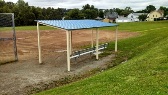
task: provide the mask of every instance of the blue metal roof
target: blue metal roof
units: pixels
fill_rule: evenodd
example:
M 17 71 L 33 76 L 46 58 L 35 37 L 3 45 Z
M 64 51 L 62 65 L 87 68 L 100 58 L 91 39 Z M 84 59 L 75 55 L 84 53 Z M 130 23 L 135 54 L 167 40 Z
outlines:
M 41 24 L 55 27 L 67 30 L 74 30 L 83 29 L 92 28 L 107 27 L 114 26 L 118 26 L 118 24 L 115 24 L 103 22 L 94 20 L 35 20 Z

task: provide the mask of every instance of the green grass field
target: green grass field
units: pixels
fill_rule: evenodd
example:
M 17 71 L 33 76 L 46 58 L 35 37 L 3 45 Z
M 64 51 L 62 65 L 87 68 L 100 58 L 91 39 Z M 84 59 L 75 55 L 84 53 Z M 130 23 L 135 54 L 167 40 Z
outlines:
M 88 78 L 69 84 L 56 88 L 36 94 L 39 95 L 138 95 L 168 95 L 168 39 L 168 21 L 160 21 L 158 22 L 146 22 L 124 23 L 119 23 L 119 30 L 133 32 L 140 32 L 141 34 L 140 36 L 132 38 L 125 39 L 118 42 L 118 52 L 116 58 L 111 61 L 110 69 L 106 70 L 103 72 L 94 75 Z M 29 30 L 36 30 L 36 26 L 19 26 L 21 27 L 16 27 L 16 31 Z M 106 52 L 109 54 L 108 52 L 114 51 L 114 42 L 111 42 Z M 40 26 L 40 30 L 51 30 L 55 28 L 53 28 L 45 26 Z M 6 27 L 4 28 L 0 28 L 0 32 L 4 32 L 12 29 L 7 27 Z M 104 28 L 100 28 L 103 30 L 115 30 L 115 28 L 113 27 L 108 27 Z M 121 64 L 122 61 L 127 61 L 125 62 Z M 118 65 L 114 67 L 113 68 L 114 65 Z
M 120 40 L 118 44 L 118 50 L 117 56 L 115 60 L 110 63 L 115 64 L 120 64 L 103 72 L 94 75 L 88 78 L 69 84 L 56 88 L 36 94 L 39 95 L 168 95 L 168 21 L 164 21 L 162 22 L 146 22 L 124 23 L 120 23 L 119 30 L 129 31 L 134 32 L 140 32 L 143 34 L 140 36 L 123 40 Z M 114 50 L 114 42 L 110 42 L 110 47 L 106 50 L 109 51 Z M 102 29 L 112 30 L 115 28 L 111 28 L 107 27 L 109 28 L 104 28 Z M 120 63 L 125 60 L 126 58 L 128 61 L 121 64 Z

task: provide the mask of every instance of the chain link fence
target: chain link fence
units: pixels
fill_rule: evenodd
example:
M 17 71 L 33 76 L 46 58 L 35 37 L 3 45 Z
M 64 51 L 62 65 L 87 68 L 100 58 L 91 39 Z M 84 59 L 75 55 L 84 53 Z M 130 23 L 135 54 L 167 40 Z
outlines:
M 17 53 L 16 38 L 15 30 L 14 15 L 13 13 L 0 13 L 0 64 L 6 63 L 8 62 L 17 61 L 18 59 Z

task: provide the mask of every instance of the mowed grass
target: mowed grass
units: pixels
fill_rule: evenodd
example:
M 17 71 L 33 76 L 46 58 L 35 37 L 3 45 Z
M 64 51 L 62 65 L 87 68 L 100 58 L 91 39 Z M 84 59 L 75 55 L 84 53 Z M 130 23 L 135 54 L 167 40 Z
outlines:
M 160 28 L 167 27 L 167 23 L 168 23 L 167 21 L 159 21 L 155 22 L 137 22 L 131 23 L 133 22 L 127 23 L 118 23 L 119 25 L 119 30 L 122 30 L 132 32 L 139 32 L 151 29 L 156 29 Z M 113 27 L 105 27 L 107 28 L 103 28 L 101 29 L 110 30 L 115 30 L 115 28 Z
M 118 41 L 118 51 L 117 55 L 115 59 L 112 59 L 111 64 L 120 64 L 103 72 L 94 75 L 88 78 L 69 84 L 60 87 L 45 91 L 42 92 L 35 95 L 168 95 L 168 40 L 168 21 L 164 21 L 162 22 L 147 22 L 125 23 L 120 23 L 119 30 L 137 32 L 141 32 L 142 34 L 140 36 L 123 40 Z M 110 51 L 114 50 L 114 42 L 111 42 L 109 47 L 106 51 Z M 108 28 L 110 27 L 106 28 L 103 29 L 114 30 L 114 28 Z M 121 64 L 122 61 L 126 61 L 122 63 Z

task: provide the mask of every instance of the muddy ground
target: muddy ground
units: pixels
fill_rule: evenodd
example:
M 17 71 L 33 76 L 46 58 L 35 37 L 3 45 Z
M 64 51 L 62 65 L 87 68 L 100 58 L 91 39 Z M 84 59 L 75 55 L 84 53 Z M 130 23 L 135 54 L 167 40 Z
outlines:
M 64 31 L 60 30 L 46 30 L 44 31 L 40 31 L 41 33 L 41 40 L 42 56 L 43 64 L 39 66 L 38 59 L 37 36 L 37 32 L 35 31 L 17 31 L 17 44 L 19 61 L 5 64 L 1 64 L 3 63 L 14 60 L 13 51 L 13 47 L 12 49 L 13 42 L 11 41 L 0 41 L 0 64 L 1 62 L 0 69 L 0 94 L 19 95 L 28 94 L 38 92 L 32 89 L 35 89 L 38 85 L 38 88 L 43 88 L 44 84 L 50 84 L 51 82 L 59 80 L 68 76 L 80 75 L 85 73 L 96 68 L 100 68 L 106 66 L 106 62 L 107 63 L 114 57 L 114 53 L 106 57 L 102 58 L 97 61 L 95 60 L 95 56 L 93 55 L 86 55 L 79 58 L 77 60 L 73 59 L 71 61 L 71 71 L 67 73 L 66 56 L 66 34 Z M 91 30 L 80 30 L 76 31 L 72 32 L 73 37 L 72 42 L 73 51 L 79 50 L 80 48 L 91 44 Z M 102 29 L 99 33 L 100 39 L 100 43 L 111 42 L 109 41 L 114 41 L 115 37 L 115 31 L 102 31 Z M 132 32 L 119 32 L 118 34 L 118 38 L 121 39 L 129 38 L 130 37 L 136 36 L 139 34 Z M 0 32 L 0 37 L 11 37 L 11 33 L 7 32 Z

